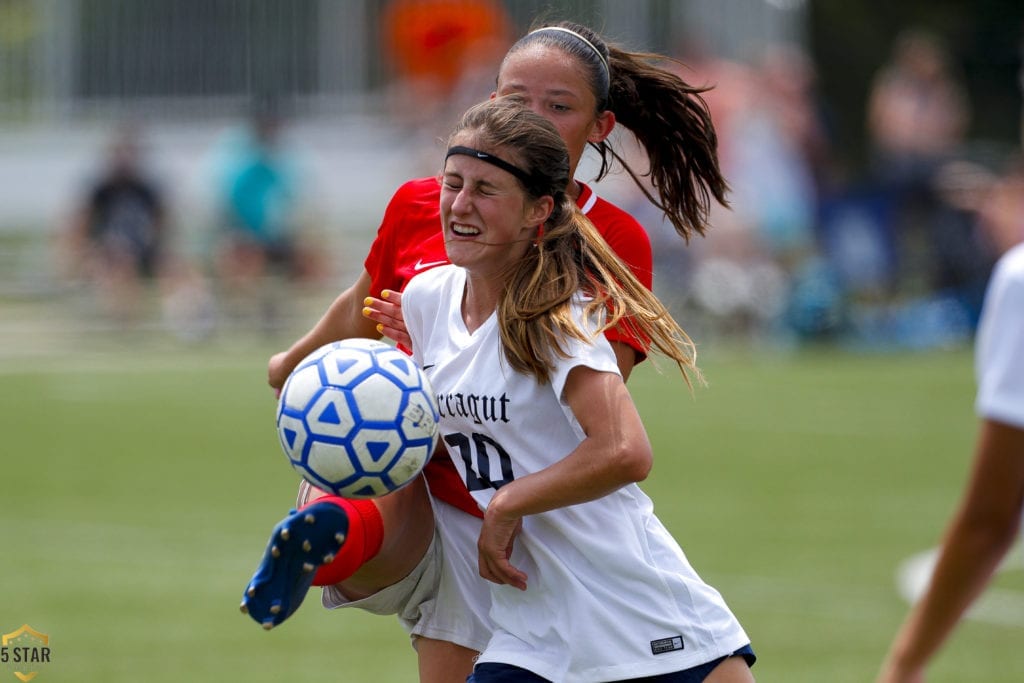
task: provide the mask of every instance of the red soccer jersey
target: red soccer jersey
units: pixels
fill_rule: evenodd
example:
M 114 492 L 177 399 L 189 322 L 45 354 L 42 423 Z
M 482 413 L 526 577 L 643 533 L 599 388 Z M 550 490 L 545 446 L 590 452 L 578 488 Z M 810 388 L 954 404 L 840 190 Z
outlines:
M 439 214 L 440 184 L 435 177 L 407 181 L 396 192 L 387 206 L 376 238 L 363 265 L 371 278 L 371 295 L 379 297 L 382 290 L 402 291 L 409 280 L 423 270 L 448 263 Z M 642 226 L 629 214 L 599 197 L 587 185 L 580 183 L 581 191 L 577 204 L 619 257 L 649 290 L 653 281 L 653 266 L 650 240 Z M 424 471 L 433 496 L 478 517 L 483 515 L 448 458 L 431 458 Z M 618 328 L 606 332 L 608 340 L 626 343 L 636 350 L 639 360 L 646 356 L 642 341 Z

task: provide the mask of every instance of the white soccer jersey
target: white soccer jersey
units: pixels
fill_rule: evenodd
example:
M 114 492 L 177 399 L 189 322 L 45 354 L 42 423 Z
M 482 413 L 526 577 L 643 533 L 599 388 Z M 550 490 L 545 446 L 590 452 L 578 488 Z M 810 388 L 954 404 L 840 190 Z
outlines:
M 526 517 L 510 561 L 528 575 L 528 591 L 491 584 L 494 633 L 479 661 L 517 665 L 553 681 L 604 681 L 647 676 L 686 669 L 733 652 L 750 641 L 718 592 L 700 579 L 673 538 L 654 515 L 650 499 L 634 484 L 594 501 Z M 558 361 L 551 384 L 540 386 L 532 377 L 512 371 L 503 359 L 495 315 L 470 335 L 460 315 L 466 271 L 454 266 L 443 266 L 414 277 L 403 294 L 403 312 L 418 363 L 425 369 L 439 400 L 441 436 L 473 496 L 484 509 L 499 485 L 549 466 L 569 454 L 585 436 L 567 405 L 559 399 L 569 371 L 578 364 L 606 372 L 618 372 L 611 346 L 600 335 L 590 345 L 566 339 L 570 358 Z
M 994 269 L 986 294 L 976 340 L 975 363 L 978 386 L 976 409 L 979 415 L 1024 429 L 1024 244 L 1020 244 L 1004 254 Z

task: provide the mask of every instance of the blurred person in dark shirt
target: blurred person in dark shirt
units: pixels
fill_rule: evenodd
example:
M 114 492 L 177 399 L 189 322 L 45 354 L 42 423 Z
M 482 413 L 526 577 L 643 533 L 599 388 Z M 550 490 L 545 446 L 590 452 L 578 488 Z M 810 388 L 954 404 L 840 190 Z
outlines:
M 117 129 L 109 148 L 107 161 L 100 177 L 90 188 L 72 218 L 69 231 L 67 256 L 70 273 L 95 285 L 105 312 L 121 323 L 129 323 L 137 317 L 145 284 L 159 278 L 165 272 L 168 223 L 163 192 L 148 175 L 143 164 L 139 130 L 130 124 Z

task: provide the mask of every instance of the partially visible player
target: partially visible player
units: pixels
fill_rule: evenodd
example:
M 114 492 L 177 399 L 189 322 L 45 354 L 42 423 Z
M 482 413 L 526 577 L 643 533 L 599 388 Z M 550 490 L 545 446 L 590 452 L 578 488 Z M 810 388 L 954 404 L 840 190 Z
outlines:
M 653 461 L 650 443 L 603 332 L 604 326 L 628 325 L 688 374 L 696 374 L 694 345 L 656 297 L 627 270 L 565 193 L 568 153 L 554 126 L 508 97 L 471 107 L 449 140 L 441 197 L 442 222 L 450 263 L 411 279 L 403 297 L 403 309 L 416 360 L 424 369 L 440 401 L 440 436 L 484 518 L 470 561 L 489 582 L 494 631 L 468 681 L 574 681 L 579 683 L 626 680 L 750 682 L 750 640 L 717 591 L 699 578 L 681 549 L 653 512 L 653 504 L 635 483 L 647 477 Z
M 984 212 L 1013 206 L 1017 209 L 988 217 L 998 223 L 991 235 L 1006 251 L 995 266 L 986 292 L 975 344 L 975 366 L 978 385 L 975 408 L 982 422 L 975 446 L 972 472 L 956 514 L 949 523 L 929 585 L 894 638 L 878 678 L 878 683 L 924 683 L 926 668 L 954 630 L 967 610 L 984 591 L 1003 558 L 1020 536 L 1021 515 L 1024 510 L 1024 216 L 1020 211 L 1024 189 L 1024 173 L 1019 169 L 1007 179 L 999 183 Z
M 325 585 L 324 600 L 330 606 L 355 606 L 378 612 L 398 613 L 414 637 L 420 663 L 421 680 L 465 680 L 475 655 L 487 641 L 490 625 L 467 612 L 449 607 L 460 603 L 450 593 L 470 591 L 480 582 L 476 575 L 447 577 L 434 534 L 452 533 L 451 545 L 473 542 L 479 530 L 479 512 L 447 458 L 433 458 L 424 476 L 429 485 L 410 486 L 374 501 L 316 500 L 312 524 L 305 510 L 287 517 L 275 530 L 264 561 L 248 589 L 245 605 L 253 619 L 272 627 L 293 614 L 311 584 Z M 533 31 L 512 46 L 499 71 L 496 95 L 514 95 L 554 124 L 570 149 L 569 194 L 642 283 L 651 287 L 651 249 L 646 232 L 631 216 L 596 196 L 587 185 L 572 179 L 585 147 L 594 145 L 605 160 L 602 175 L 617 157 L 605 142 L 617 121 L 632 131 L 650 156 L 654 200 L 685 238 L 704 232 L 711 197 L 724 203 L 726 184 L 717 167 L 717 139 L 699 89 L 690 87 L 671 72 L 655 65 L 656 55 L 633 53 L 608 45 L 587 27 L 566 23 Z M 381 336 L 367 297 L 401 291 L 411 276 L 448 262 L 440 226 L 438 180 L 428 178 L 406 182 L 393 197 L 359 279 L 337 297 L 317 324 L 287 350 L 271 357 L 268 370 L 270 386 L 279 388 L 300 359 L 325 343 L 342 338 Z M 645 343 L 627 329 L 608 330 L 623 377 L 645 355 Z M 277 543 L 284 536 L 309 540 L 312 551 L 298 560 L 293 552 L 302 542 Z M 341 545 L 333 540 L 339 527 L 347 527 L 347 540 Z M 302 490 L 299 505 L 320 494 Z M 300 573 L 308 558 L 317 572 Z M 268 550 L 277 545 L 282 556 L 274 558 Z

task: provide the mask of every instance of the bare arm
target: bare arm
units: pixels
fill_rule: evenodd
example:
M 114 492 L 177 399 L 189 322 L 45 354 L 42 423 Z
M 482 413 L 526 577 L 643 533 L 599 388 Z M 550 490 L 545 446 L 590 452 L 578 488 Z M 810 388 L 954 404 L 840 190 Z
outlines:
M 628 484 L 643 480 L 649 473 L 653 460 L 650 444 L 638 413 L 620 376 L 580 366 L 570 372 L 564 391 L 566 400 L 587 436 L 570 454 L 547 468 L 520 478 L 504 486 L 495 494 L 487 508 L 478 546 L 481 576 L 496 583 L 512 585 L 525 590 L 527 577 L 507 561 L 514 540 L 524 516 L 596 500 Z
M 627 344 L 619 341 L 613 341 L 611 344 L 623 382 L 627 382 L 636 363 L 636 359 L 637 351 Z
M 923 683 L 926 666 L 954 629 L 965 612 L 983 590 L 1017 536 L 1024 497 L 1024 430 L 990 420 L 984 420 L 979 436 L 971 478 L 960 506 L 945 536 L 937 565 L 926 593 L 913 609 L 897 635 L 878 679 L 878 683 Z
M 268 363 L 268 382 L 274 389 L 280 389 L 295 366 L 308 354 L 327 343 L 344 339 L 358 337 L 379 338 L 380 336 L 373 321 L 363 316 L 364 300 L 369 296 L 371 281 L 369 274 L 364 270 L 355 283 L 339 295 L 312 329 L 300 338 L 287 350 L 273 355 Z

